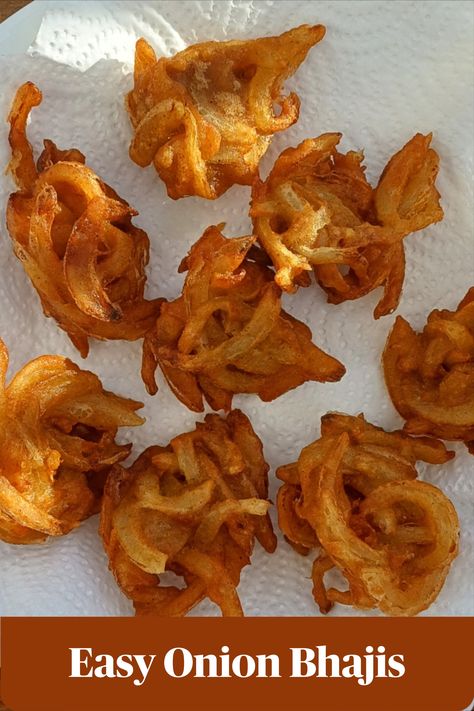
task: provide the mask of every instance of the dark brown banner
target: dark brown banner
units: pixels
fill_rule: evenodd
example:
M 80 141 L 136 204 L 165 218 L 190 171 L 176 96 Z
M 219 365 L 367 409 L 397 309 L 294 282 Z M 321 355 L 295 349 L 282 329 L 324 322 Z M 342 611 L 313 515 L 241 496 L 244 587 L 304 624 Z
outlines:
M 4 618 L 2 622 L 2 702 L 13 711 L 224 711 L 314 711 L 461 711 L 468 708 L 474 696 L 472 661 L 473 618 L 376 619 L 372 618 L 251 618 L 243 619 L 199 618 L 177 619 L 149 618 Z

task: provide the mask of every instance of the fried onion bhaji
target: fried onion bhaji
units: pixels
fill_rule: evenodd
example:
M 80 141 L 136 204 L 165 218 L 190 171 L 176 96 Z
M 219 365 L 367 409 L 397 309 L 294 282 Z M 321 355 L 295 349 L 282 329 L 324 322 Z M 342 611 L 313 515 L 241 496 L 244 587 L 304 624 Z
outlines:
M 154 446 L 146 449 L 129 470 L 117 465 L 110 473 L 105 487 L 101 519 L 101 533 L 112 571 L 122 591 L 133 601 L 137 614 L 152 614 L 166 616 L 182 616 L 207 597 L 219 606 L 224 616 L 242 616 L 242 607 L 236 590 L 242 568 L 249 564 L 255 538 L 268 553 L 275 551 L 276 539 L 268 513 L 268 467 L 263 455 L 262 446 L 247 417 L 237 409 L 224 418 L 214 414 L 206 415 L 204 423 L 198 423 L 195 430 L 175 437 L 167 447 Z M 184 588 L 165 584 L 159 577 L 169 570 L 184 580 Z
M 142 168 L 153 163 L 157 172 L 166 185 L 168 196 L 174 199 L 194 195 L 209 199 L 216 199 L 234 184 L 250 185 L 257 173 L 259 161 L 266 151 L 275 132 L 285 130 L 298 120 L 300 102 L 297 94 L 282 95 L 282 83 L 294 73 L 305 58 L 310 48 L 324 38 L 325 27 L 303 25 L 277 36 L 251 40 L 213 41 L 191 46 L 171 57 L 157 57 L 151 46 L 143 39 L 137 40 L 133 89 L 127 96 L 126 105 L 134 130 L 134 136 L 130 146 L 130 158 Z
M 474 455 L 474 286 L 468 292 L 455 311 L 443 310 L 432 311 L 422 332 L 417 334 L 405 319 L 399 316 L 388 338 L 383 355 L 383 362 L 386 384 L 394 406 L 406 421 L 404 430 L 412 434 L 429 434 L 443 439 L 464 441 L 470 453 Z
M 155 369 L 159 365 L 175 396 L 190 409 L 196 411 L 203 411 L 203 396 L 212 409 L 230 411 L 233 395 L 239 393 L 255 393 L 264 401 L 269 401 L 307 381 L 338 381 L 346 371 L 342 364 L 316 347 L 311 340 L 311 331 L 307 326 L 282 310 L 280 290 L 273 280 L 274 273 L 261 261 L 262 254 L 254 248 L 255 236 L 227 239 L 221 233 L 222 225 L 209 227 L 191 249 L 179 269 L 188 271 L 181 296 L 172 302 L 164 303 L 154 328 L 148 332 L 144 341 L 142 375 L 149 394 L 156 393 Z
M 128 456 L 132 444 L 117 444 L 115 440 L 118 428 L 141 425 L 144 420 L 135 413 L 143 405 L 105 391 L 98 377 L 60 356 L 42 356 L 27 363 L 6 386 L 8 351 L 0 338 L 0 539 L 9 543 L 22 544 L 43 542 L 48 536 L 64 535 L 79 525 L 81 521 L 98 511 L 105 478 L 111 467 Z
M 9 169 L 19 189 L 10 196 L 7 209 L 7 225 L 16 254 L 38 293 L 46 316 L 51 316 L 68 335 L 83 357 L 87 356 L 89 348 L 88 338 L 137 340 L 154 324 L 161 300 L 144 300 L 145 269 L 149 256 L 149 241 L 145 232 L 133 225 L 131 218 L 137 213 L 85 165 L 85 157 L 76 149 L 62 151 L 51 141 L 45 139 L 43 151 L 35 165 L 32 148 L 26 137 L 26 123 L 31 109 L 41 103 L 42 94 L 34 84 L 27 82 L 18 89 L 9 115 L 12 156 Z
M 310 270 L 328 295 L 328 302 L 336 304 L 363 296 L 382 285 L 384 292 L 374 312 L 375 319 L 390 313 L 397 307 L 401 294 L 405 272 L 404 237 L 442 219 L 443 214 L 435 184 L 439 160 L 437 153 L 430 147 L 431 135 L 416 134 L 387 164 L 375 189 L 366 179 L 362 152 L 341 153 L 337 149 L 342 133 L 326 133 L 317 138 L 304 140 L 298 147 L 287 149 L 278 157 L 266 181 L 255 180 L 252 191 L 251 215 L 256 236 L 275 266 L 277 283 L 284 291 L 293 292 L 300 286 L 310 286 Z
M 443 464 L 454 456 L 440 441 L 425 437 L 416 438 L 399 431 L 387 432 L 366 422 L 362 415 L 355 417 L 332 412 L 322 417 L 320 438 L 303 449 L 297 462 L 280 468 L 276 475 L 284 482 L 278 493 L 277 505 L 280 526 L 286 538 L 300 554 L 320 548 L 312 572 L 314 598 L 322 613 L 328 613 L 335 602 L 363 609 L 376 608 L 391 616 L 412 616 L 429 607 L 441 590 L 452 562 L 458 551 L 459 525 L 457 515 L 451 502 L 437 487 L 417 479 L 416 461 L 420 460 L 434 464 Z M 324 575 L 335 568 L 347 578 L 348 590 L 326 586 Z

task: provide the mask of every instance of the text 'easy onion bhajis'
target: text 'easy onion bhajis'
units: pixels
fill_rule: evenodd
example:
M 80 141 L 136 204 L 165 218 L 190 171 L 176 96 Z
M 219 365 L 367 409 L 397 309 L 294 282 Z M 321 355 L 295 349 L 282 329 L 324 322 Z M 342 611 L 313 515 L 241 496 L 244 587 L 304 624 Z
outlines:
M 269 145 L 273 134 L 289 127 L 298 119 L 300 101 L 294 92 L 284 97 L 281 92 L 283 82 L 294 73 L 305 58 L 310 48 L 324 37 L 325 27 L 303 25 L 275 37 L 221 42 L 213 41 L 191 46 L 171 57 L 157 57 L 151 46 L 142 38 L 137 42 L 135 60 L 134 87 L 127 97 L 127 107 L 135 132 L 130 148 L 130 158 L 141 167 L 153 162 L 157 172 L 166 185 L 169 197 L 176 199 L 191 194 L 212 200 L 218 197 L 234 184 L 250 185 L 257 172 L 258 164 Z
M 262 254 L 252 248 L 256 239 L 251 236 L 227 239 L 221 234 L 222 225 L 209 227 L 191 249 L 180 269 L 188 271 L 182 294 L 177 300 L 163 304 L 156 326 L 145 336 L 142 373 L 149 393 L 156 393 L 155 369 L 159 365 L 173 392 L 191 410 L 202 411 L 204 397 L 213 409 L 230 411 L 233 395 L 239 393 L 255 393 L 264 401 L 269 401 L 308 380 L 321 381 L 338 381 L 346 370 L 341 363 L 312 344 L 310 328 L 282 310 L 280 290 L 273 280 L 273 272 L 260 261 Z
M 9 168 L 20 190 L 10 196 L 7 209 L 7 225 L 15 250 L 40 297 L 45 315 L 53 317 L 66 332 L 83 357 L 89 352 L 88 338 L 134 340 L 142 337 L 155 321 L 161 300 L 148 301 L 144 300 L 145 267 L 148 262 L 149 241 L 146 233 L 133 225 L 131 219 L 137 213 L 85 165 L 85 158 L 77 149 L 60 151 L 52 141 L 46 140 L 43 151 L 35 165 L 32 148 L 26 137 L 26 124 L 31 108 L 41 103 L 42 95 L 35 85 L 29 82 L 19 87 L 9 117 L 11 127 L 9 138 L 13 154 Z
M 320 552 L 313 565 L 313 595 L 322 613 L 328 612 L 335 602 L 365 609 L 378 608 L 386 614 L 403 616 L 414 615 L 425 609 L 436 599 L 458 550 L 459 524 L 453 505 L 438 488 L 417 479 L 416 461 L 420 460 L 434 464 L 443 464 L 453 456 L 439 440 L 412 437 L 401 432 L 387 432 L 366 422 L 362 416 L 355 417 L 334 413 L 322 417 L 320 439 L 303 449 L 297 463 L 277 469 L 277 476 L 285 482 L 278 493 L 279 524 L 288 541 L 303 555 L 319 547 Z M 350 589 L 342 591 L 333 587 L 327 588 L 323 576 L 333 569 L 338 569 L 346 578 Z
M 317 138 L 305 140 L 296 148 L 287 148 L 278 159 L 265 182 L 258 180 L 253 185 L 251 212 L 255 233 L 275 266 L 277 283 L 284 291 L 293 292 L 299 287 L 310 285 L 309 270 L 314 270 L 317 281 L 326 292 L 330 303 L 339 303 L 361 297 L 382 285 L 384 293 L 374 312 L 375 319 L 393 311 L 399 303 L 405 272 L 403 237 L 442 219 L 443 215 L 435 185 L 439 159 L 435 151 L 430 147 L 431 135 L 416 134 L 387 164 L 375 189 L 367 182 L 362 152 L 341 153 L 336 149 L 342 134 L 329 132 Z
M 48 536 L 60 536 L 68 532 L 93 513 L 98 511 L 104 480 L 111 466 L 128 457 L 132 444 L 119 445 L 115 441 L 118 428 L 141 425 L 144 420 L 135 413 L 143 404 L 123 398 L 104 390 L 98 377 L 90 372 L 81 370 L 68 359 L 58 356 L 42 356 L 26 364 L 6 386 L 5 382 L 8 363 L 8 351 L 0 338 L 0 539 L 10 543 L 24 544 L 41 542 Z
M 383 356 L 383 361 L 386 385 L 394 405 L 402 417 L 407 420 L 404 429 L 411 434 L 430 434 L 443 439 L 464 441 L 470 452 L 474 455 L 474 286 L 468 292 L 455 311 L 435 310 L 429 315 L 422 333 L 416 333 L 405 319 L 398 317 L 387 341 Z
M 268 514 L 268 467 L 263 456 L 261 443 L 246 416 L 236 409 L 224 419 L 217 415 L 207 415 L 203 423 L 198 423 L 195 430 L 175 437 L 167 447 L 154 446 L 147 449 L 128 471 L 117 465 L 109 477 L 105 489 L 101 520 L 101 532 L 112 570 L 121 589 L 134 603 L 137 613 L 170 616 L 184 615 L 206 596 L 218 605 L 225 616 L 241 616 L 243 610 L 236 590 L 242 568 L 249 564 L 255 537 L 267 552 L 274 552 L 276 541 Z M 159 576 L 169 570 L 184 579 L 185 587 L 162 584 Z

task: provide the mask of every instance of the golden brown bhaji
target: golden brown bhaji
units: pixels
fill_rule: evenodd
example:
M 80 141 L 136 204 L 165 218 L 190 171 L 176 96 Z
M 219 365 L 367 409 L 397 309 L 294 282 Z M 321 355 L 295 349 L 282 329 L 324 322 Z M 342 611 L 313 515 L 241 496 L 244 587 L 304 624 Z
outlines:
M 398 317 L 387 341 L 383 356 L 383 362 L 386 384 L 394 406 L 406 421 L 404 429 L 411 434 L 430 434 L 443 439 L 464 441 L 470 452 L 474 454 L 474 286 L 468 292 L 455 311 L 443 310 L 432 311 L 422 332 L 417 334 L 405 319 Z
M 439 159 L 435 151 L 430 147 L 431 135 L 416 134 L 388 163 L 375 189 L 367 182 L 362 152 L 340 153 L 337 149 L 341 133 L 326 133 L 315 139 L 307 139 L 296 148 L 290 148 L 281 153 L 266 181 L 256 180 L 253 187 L 251 211 L 256 235 L 275 266 L 277 283 L 284 291 L 293 292 L 299 287 L 310 285 L 310 271 L 314 270 L 317 281 L 326 292 L 330 303 L 339 303 L 361 297 L 382 285 L 384 293 L 374 312 L 375 319 L 393 311 L 398 304 L 404 280 L 405 263 L 403 237 L 442 219 L 443 215 L 435 185 Z
M 84 371 L 67 359 L 59 356 L 42 356 L 29 362 L 5 385 L 9 352 L 0 338 L 0 539 L 10 543 L 40 543 L 48 536 L 58 536 L 67 533 L 99 508 L 104 479 L 111 466 L 127 457 L 132 444 L 116 444 L 115 438 L 119 427 L 139 426 L 144 420 L 135 413 L 143 404 L 120 397 L 104 390 L 99 378 L 91 372 Z
M 326 29 L 321 25 L 303 25 L 276 37 L 221 42 L 213 41 L 191 46 L 171 57 L 157 57 L 151 46 L 142 38 L 136 44 L 134 87 L 127 97 L 127 107 L 134 129 L 134 135 L 130 148 L 130 158 L 141 167 L 152 163 L 166 185 L 169 196 L 175 199 L 194 194 L 211 200 L 218 197 L 234 184 L 250 185 L 257 172 L 259 161 L 267 149 L 274 133 L 286 129 L 298 119 L 300 102 L 296 94 L 282 95 L 282 84 L 302 63 L 311 47 L 323 38 Z
M 191 249 L 180 268 L 188 271 L 181 297 L 163 305 L 156 326 L 145 336 L 142 375 L 150 394 L 156 393 L 155 371 L 158 364 L 177 398 L 193 411 L 203 411 L 203 396 L 213 409 L 230 411 L 233 395 L 239 393 L 255 393 L 264 401 L 269 401 L 308 380 L 323 381 L 338 381 L 345 372 L 344 366 L 312 344 L 310 328 L 282 310 L 280 290 L 273 280 L 273 272 L 260 261 L 261 254 L 253 252 L 254 236 L 227 239 L 221 234 L 222 225 L 209 227 Z
M 167 447 L 154 446 L 147 449 L 128 470 L 117 465 L 109 476 L 105 490 L 101 520 L 101 533 L 111 569 L 121 589 L 133 602 L 137 613 L 170 616 L 184 615 L 203 599 L 207 597 L 218 605 L 225 616 L 239 616 L 243 614 L 237 590 L 242 568 L 249 564 L 255 537 L 267 552 L 275 551 L 276 541 L 268 514 L 268 467 L 263 456 L 262 446 L 247 417 L 235 409 L 225 419 L 215 414 L 207 415 L 203 423 L 198 423 L 195 430 L 175 437 Z M 159 576 L 169 570 L 184 579 L 184 587 L 163 584 Z
M 321 612 L 328 613 L 335 602 L 365 609 L 378 608 L 386 614 L 403 616 L 414 615 L 427 608 L 438 596 L 458 549 L 459 524 L 453 505 L 439 489 L 417 479 L 416 461 L 420 460 L 436 464 L 444 463 L 454 456 L 441 442 L 428 438 L 415 438 L 401 432 L 387 432 L 366 422 L 364 418 L 332 413 L 322 417 L 321 438 L 303 449 L 297 462 L 279 469 L 276 474 L 284 483 L 279 492 L 277 504 L 280 525 L 287 539 L 299 553 L 306 554 L 319 547 L 319 553 L 313 564 L 313 594 Z M 345 591 L 327 585 L 323 576 L 334 568 L 342 572 L 349 586 Z
M 19 189 L 10 196 L 7 209 L 7 225 L 16 254 L 38 293 L 46 316 L 52 316 L 85 358 L 89 349 L 88 338 L 134 340 L 142 337 L 157 317 L 161 300 L 146 301 L 144 297 L 145 269 L 149 256 L 149 241 L 146 233 L 133 225 L 131 218 L 137 213 L 85 165 L 85 157 L 76 149 L 61 151 L 51 141 L 45 140 L 44 149 L 35 166 L 32 148 L 26 137 L 26 124 L 31 108 L 41 103 L 42 94 L 34 84 L 27 82 L 18 89 L 9 115 L 12 156 L 9 168 Z

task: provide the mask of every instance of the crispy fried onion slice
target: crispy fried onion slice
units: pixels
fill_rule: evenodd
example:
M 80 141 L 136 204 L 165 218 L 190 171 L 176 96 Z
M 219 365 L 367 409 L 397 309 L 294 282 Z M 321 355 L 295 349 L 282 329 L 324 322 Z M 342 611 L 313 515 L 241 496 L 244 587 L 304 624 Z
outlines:
M 157 389 L 154 374 L 158 364 L 176 396 L 191 410 L 202 411 L 204 397 L 213 409 L 230 410 L 234 393 L 256 393 L 263 401 L 269 401 L 308 380 L 338 381 L 345 372 L 344 366 L 311 343 L 311 330 L 281 309 L 280 291 L 273 281 L 273 272 L 259 262 L 260 254 L 251 252 L 255 237 L 227 239 L 221 234 L 222 225 L 209 227 L 193 247 L 180 268 L 188 271 L 181 297 L 163 305 L 155 327 L 145 336 L 142 375 L 148 390 L 152 395 Z
M 140 425 L 144 420 L 135 413 L 143 404 L 123 398 L 104 390 L 98 376 L 82 370 L 66 358 L 55 356 L 42 356 L 26 364 L 6 386 L 5 382 L 8 363 L 8 351 L 0 338 L 0 539 L 10 543 L 32 543 L 44 541 L 46 537 L 66 534 L 98 509 L 105 477 L 110 467 L 128 456 L 132 444 L 117 445 L 115 438 L 119 427 Z
M 398 317 L 387 341 L 383 356 L 385 379 L 392 402 L 400 414 L 406 419 L 405 430 L 413 434 L 429 434 L 449 440 L 460 440 L 465 442 L 470 452 L 474 454 L 474 286 L 468 292 L 455 311 L 443 310 L 432 311 L 422 332 L 417 334 L 405 319 Z
M 145 269 L 149 256 L 149 241 L 146 233 L 133 225 L 131 219 L 137 213 L 86 166 L 84 156 L 76 149 L 62 151 L 47 139 L 42 153 L 35 166 L 32 148 L 26 137 L 26 124 L 31 108 L 41 103 L 42 95 L 35 85 L 29 82 L 18 88 L 9 116 L 12 157 L 9 168 L 19 189 L 10 196 L 7 209 L 7 225 L 15 251 L 39 295 L 45 314 L 54 318 L 66 332 L 83 357 L 89 352 L 88 338 L 134 340 L 142 337 L 155 321 L 161 300 L 145 301 Z
M 405 265 L 403 238 L 410 233 L 424 228 L 443 217 L 435 184 L 439 159 L 435 151 L 430 148 L 431 135 L 416 134 L 388 163 L 375 189 L 367 182 L 362 152 L 340 153 L 337 149 L 342 133 L 326 133 L 315 139 L 307 139 L 296 148 L 289 148 L 280 155 L 266 181 L 256 180 L 253 187 L 251 211 L 256 235 L 275 266 L 277 283 L 284 291 L 293 292 L 299 287 L 310 285 L 309 271 L 314 270 L 318 282 L 326 292 L 330 303 L 337 303 L 358 298 L 382 285 L 385 291 L 374 312 L 375 319 L 393 311 L 398 304 L 403 284 Z
M 249 564 L 255 537 L 267 552 L 274 552 L 276 540 L 268 514 L 268 466 L 263 458 L 262 446 L 247 417 L 236 409 L 225 418 L 207 414 L 204 423 L 198 423 L 195 430 L 178 436 L 166 447 L 149 447 L 128 471 L 117 465 L 107 478 L 101 518 L 101 533 L 112 570 L 121 589 L 133 601 L 137 614 L 153 614 L 167 616 L 181 616 L 207 597 L 219 606 L 224 616 L 241 616 L 242 610 L 237 589 L 242 568 Z M 182 579 L 182 585 L 167 585 L 160 578 L 165 571 L 170 571 Z
M 401 432 L 387 432 L 366 422 L 362 416 L 355 417 L 334 413 L 322 417 L 321 438 L 303 450 L 297 463 L 279 468 L 277 475 L 284 483 L 279 492 L 277 501 L 279 524 L 285 536 L 298 552 L 306 554 L 319 545 L 320 551 L 313 565 L 313 594 L 321 612 L 327 613 L 335 602 L 365 609 L 377 608 L 389 615 L 414 615 L 427 608 L 436 598 L 443 585 L 451 563 L 457 554 L 459 530 L 457 515 L 449 499 L 437 488 L 417 479 L 416 461 L 420 460 L 440 465 L 454 456 L 440 441 L 429 438 L 414 438 Z M 346 591 L 326 586 L 324 576 L 331 569 L 338 569 L 345 577 L 349 586 Z
M 135 132 L 130 148 L 130 158 L 140 166 L 148 166 L 151 162 L 166 185 L 169 196 L 174 199 L 193 194 L 209 199 L 217 198 L 235 183 L 249 185 L 256 175 L 260 159 L 268 148 L 273 134 L 289 127 L 298 119 L 300 102 L 297 94 L 282 95 L 282 83 L 294 73 L 305 58 L 310 48 L 324 37 L 325 27 L 302 25 L 279 36 L 242 41 L 208 42 L 191 46 L 171 57 L 156 57 L 154 50 L 144 39 L 137 40 L 134 79 L 134 87 L 127 97 L 127 107 Z

